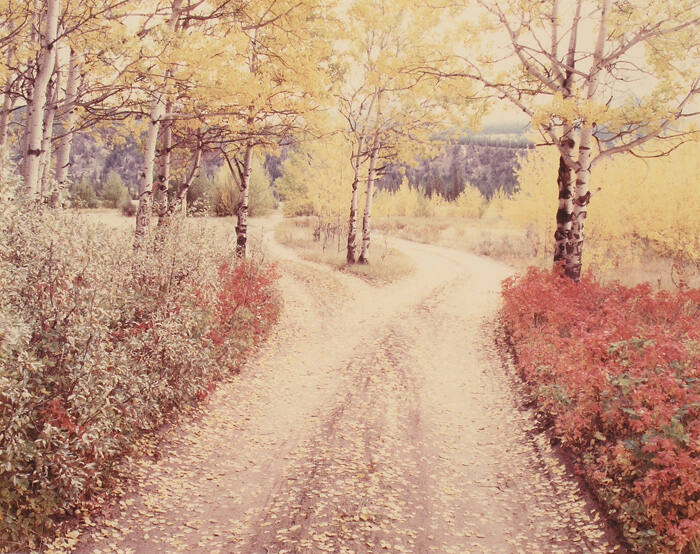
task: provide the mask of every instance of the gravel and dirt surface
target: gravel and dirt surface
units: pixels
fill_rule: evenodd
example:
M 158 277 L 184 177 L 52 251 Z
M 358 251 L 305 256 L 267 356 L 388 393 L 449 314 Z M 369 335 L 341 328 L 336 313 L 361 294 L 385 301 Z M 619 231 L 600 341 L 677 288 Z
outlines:
M 585 502 L 577 482 L 554 453 L 531 413 L 524 409 L 508 372 L 504 369 L 493 339 L 500 281 L 511 272 L 508 267 L 485 258 L 438 247 L 393 240 L 393 245 L 412 257 L 416 271 L 392 285 L 376 288 L 355 277 L 299 258 L 273 240 L 274 217 L 256 223 L 264 230 L 263 245 L 268 259 L 278 262 L 285 305 L 281 319 L 272 335 L 236 378 L 220 387 L 201 412 L 169 431 L 162 441 L 160 460 L 143 459 L 133 463 L 134 490 L 115 504 L 108 519 L 83 527 L 77 552 L 227 552 L 246 553 L 317 552 L 562 553 L 623 551 L 595 508 Z

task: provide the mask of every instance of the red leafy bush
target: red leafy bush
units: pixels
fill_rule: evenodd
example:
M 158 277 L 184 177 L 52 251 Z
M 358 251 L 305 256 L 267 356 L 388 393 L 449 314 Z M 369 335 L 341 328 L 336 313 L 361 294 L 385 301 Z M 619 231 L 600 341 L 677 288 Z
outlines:
M 649 284 L 628 288 L 618 284 L 604 285 L 587 276 L 575 284 L 556 271 L 550 272 L 530 268 L 525 275 L 504 281 L 502 318 L 513 344 L 520 376 L 525 380 L 543 413 L 551 420 L 554 432 L 579 460 L 579 467 L 619 523 L 632 546 L 644 551 L 696 551 L 700 544 L 700 290 L 653 293 Z
M 226 263 L 219 267 L 219 278 L 220 288 L 217 294 L 214 320 L 215 324 L 209 335 L 214 345 L 219 346 L 230 344 L 233 338 L 238 345 L 256 346 L 279 316 L 280 304 L 277 298 L 275 284 L 279 277 L 275 265 L 264 266 L 248 261 L 233 265 Z M 248 325 L 240 325 L 243 320 Z

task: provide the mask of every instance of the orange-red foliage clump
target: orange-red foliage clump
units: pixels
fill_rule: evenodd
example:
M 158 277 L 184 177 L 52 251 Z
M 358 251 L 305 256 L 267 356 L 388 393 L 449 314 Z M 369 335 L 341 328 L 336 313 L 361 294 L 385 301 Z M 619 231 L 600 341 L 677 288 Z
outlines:
M 604 285 L 587 276 L 575 284 L 555 270 L 550 272 L 532 268 L 524 275 L 504 281 L 502 318 L 513 344 L 519 373 L 529 386 L 542 412 L 552 420 L 554 433 L 577 457 L 579 468 L 620 523 L 628 540 L 636 548 L 660 551 L 691 550 L 700 546 L 700 290 L 654 293 L 648 284 L 628 288 L 618 284 Z

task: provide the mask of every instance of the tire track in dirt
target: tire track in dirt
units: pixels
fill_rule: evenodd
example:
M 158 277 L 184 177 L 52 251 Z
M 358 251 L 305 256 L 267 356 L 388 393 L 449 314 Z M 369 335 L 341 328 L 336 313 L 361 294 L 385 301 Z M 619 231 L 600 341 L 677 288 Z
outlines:
M 422 440 L 415 400 L 417 392 L 394 356 L 405 337 L 400 337 L 390 328 L 384 328 L 365 355 L 357 356 L 344 370 L 352 376 L 352 389 L 340 398 L 308 447 L 300 449 L 298 462 L 292 467 L 257 525 L 257 532 L 250 543 L 241 545 L 235 550 L 243 552 L 301 552 L 306 551 L 371 552 L 389 548 L 399 551 L 414 552 L 423 549 L 427 508 L 421 504 L 428 495 L 424 487 L 427 468 L 421 466 L 419 452 L 426 446 Z

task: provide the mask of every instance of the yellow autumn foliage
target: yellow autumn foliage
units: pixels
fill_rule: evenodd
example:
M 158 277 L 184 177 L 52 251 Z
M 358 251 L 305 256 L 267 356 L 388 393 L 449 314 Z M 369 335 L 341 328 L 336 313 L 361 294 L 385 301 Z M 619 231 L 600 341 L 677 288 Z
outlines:
M 316 215 L 322 222 L 344 221 L 348 214 L 350 203 L 352 175 L 349 146 L 339 135 L 327 139 L 307 142 L 299 149 L 291 153 L 282 165 L 281 176 L 276 182 L 276 189 L 283 203 L 283 211 L 286 216 L 307 215 Z M 362 182 L 360 190 L 364 188 Z
M 460 195 L 453 201 L 448 201 L 438 194 L 428 198 L 418 189 L 409 185 L 405 177 L 398 191 L 381 190 L 376 193 L 373 208 L 373 214 L 382 217 L 404 216 L 415 217 L 453 217 L 480 218 L 486 205 L 486 200 L 478 189 L 468 184 Z
M 686 264 L 700 264 L 700 190 L 697 186 L 697 176 L 700 169 L 700 143 L 694 142 L 683 145 L 666 157 L 645 159 L 622 156 L 607 159 L 594 168 L 591 183 L 592 196 L 585 230 L 584 265 L 606 273 L 643 263 L 648 255 L 655 255 Z M 557 204 L 556 169 L 558 165 L 558 152 L 555 148 L 530 150 L 521 160 L 521 167 L 518 174 L 519 190 L 508 199 L 495 199 L 487 210 L 487 214 L 498 214 L 510 223 L 528 230 L 538 242 L 537 251 L 552 249 Z
M 422 203 L 424 206 L 430 202 L 418 189 L 409 187 L 407 180 L 405 178 L 397 191 L 390 191 L 385 189 L 377 191 L 374 199 L 373 210 L 374 215 L 381 217 L 404 216 L 412 216 L 429 215 L 421 213 L 425 210 L 421 207 Z

